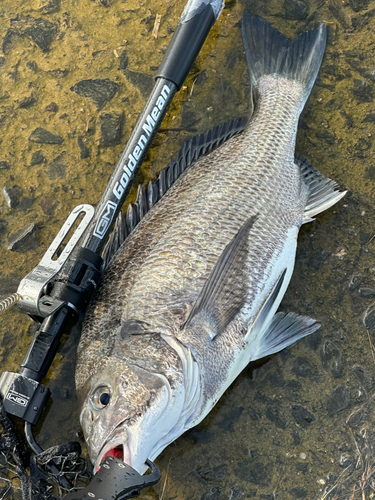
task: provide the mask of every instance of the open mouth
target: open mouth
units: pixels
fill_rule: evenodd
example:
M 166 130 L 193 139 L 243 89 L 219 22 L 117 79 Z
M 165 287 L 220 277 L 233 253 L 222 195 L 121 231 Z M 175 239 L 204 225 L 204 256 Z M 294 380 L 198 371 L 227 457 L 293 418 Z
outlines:
M 117 439 L 112 439 L 107 442 L 102 448 L 95 463 L 94 468 L 96 473 L 100 468 L 101 464 L 106 457 L 114 457 L 121 460 L 127 464 L 131 466 L 131 458 L 130 451 L 126 443 L 125 443 L 117 437 Z
M 107 457 L 113 457 L 123 461 L 124 457 L 123 448 L 122 446 L 118 446 L 118 447 L 110 449 L 103 455 L 102 460 L 102 461 Z

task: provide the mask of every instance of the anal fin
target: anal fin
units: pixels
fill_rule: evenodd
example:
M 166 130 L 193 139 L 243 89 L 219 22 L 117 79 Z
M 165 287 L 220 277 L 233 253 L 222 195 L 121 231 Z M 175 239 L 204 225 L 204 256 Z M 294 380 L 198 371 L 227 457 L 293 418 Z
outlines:
M 307 316 L 299 315 L 295 313 L 290 313 L 286 314 L 279 311 L 273 318 L 267 329 L 262 335 L 259 341 L 259 347 L 252 360 L 259 359 L 276 353 L 291 345 L 298 340 L 310 334 L 319 329 L 321 325 L 315 320 Z

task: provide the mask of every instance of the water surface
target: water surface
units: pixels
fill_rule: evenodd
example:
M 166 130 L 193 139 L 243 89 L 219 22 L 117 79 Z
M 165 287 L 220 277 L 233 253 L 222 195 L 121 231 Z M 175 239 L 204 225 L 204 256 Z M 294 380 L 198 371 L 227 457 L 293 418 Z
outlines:
M 187 137 L 234 117 L 247 115 L 250 106 L 248 79 L 238 24 L 244 8 L 267 19 L 290 38 L 323 21 L 328 26 L 328 44 L 321 71 L 301 120 L 296 149 L 348 193 L 344 200 L 301 230 L 295 272 L 280 309 L 309 315 L 322 322 L 321 330 L 269 360 L 246 369 L 203 422 L 168 447 L 156 461 L 163 472 L 160 484 L 142 493 L 141 498 L 224 500 L 246 498 L 274 499 L 371 498 L 373 448 L 375 364 L 366 330 L 362 322 L 363 314 L 375 299 L 375 233 L 374 224 L 375 170 L 374 158 L 375 2 L 363 0 L 292 0 L 280 1 L 232 0 L 225 7 L 183 87 L 174 101 L 135 184 L 153 179 Z M 0 291 L 2 298 L 16 290 L 20 279 L 37 264 L 74 205 L 97 202 L 145 102 L 155 73 L 177 24 L 185 2 L 149 0 L 145 2 L 110 0 L 33 0 L 18 2 L 3 0 L 0 5 L 0 38 L 3 50 L 0 59 L 0 187 L 10 193 L 11 203 L 2 195 L 0 201 Z M 45 447 L 81 438 L 73 376 L 78 328 L 65 340 L 46 381 L 53 393 L 53 401 L 37 430 L 38 441 Z M 0 357 L 2 370 L 17 370 L 31 338 L 32 322 L 13 310 L 0 317 Z M 16 250 L 7 250 L 16 232 L 35 223 L 35 233 Z M 107 80 L 93 96 L 80 81 Z M 341 477 L 342 485 L 325 496 L 349 464 L 357 464 L 357 470 Z M 156 15 L 162 16 L 157 39 L 152 33 Z M 37 128 L 43 128 L 61 139 L 48 139 Z

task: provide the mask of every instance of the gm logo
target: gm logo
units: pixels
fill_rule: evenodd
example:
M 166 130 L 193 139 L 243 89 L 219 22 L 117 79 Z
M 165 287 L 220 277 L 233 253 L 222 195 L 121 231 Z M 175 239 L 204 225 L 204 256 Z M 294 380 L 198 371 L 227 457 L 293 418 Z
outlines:
M 97 238 L 102 239 L 106 232 L 108 227 L 113 219 L 115 212 L 117 208 L 117 204 L 111 201 L 107 201 L 107 202 L 101 213 L 101 214 L 95 228 L 94 234 Z
M 29 398 L 27 398 L 23 397 L 12 391 L 9 391 L 6 396 L 6 400 L 7 399 L 13 403 L 25 407 L 27 407 L 28 402 Z

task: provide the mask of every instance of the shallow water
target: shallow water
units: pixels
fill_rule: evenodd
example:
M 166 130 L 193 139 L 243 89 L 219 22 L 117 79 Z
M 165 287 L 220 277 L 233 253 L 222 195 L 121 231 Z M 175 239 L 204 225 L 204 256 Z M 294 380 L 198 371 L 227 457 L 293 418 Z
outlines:
M 246 116 L 249 110 L 248 79 L 238 24 L 244 8 L 267 19 L 290 38 L 323 20 L 328 26 L 328 44 L 321 71 L 302 117 L 296 149 L 349 193 L 342 202 L 300 230 L 295 273 L 280 309 L 309 315 L 321 321 L 322 329 L 264 363 L 246 368 L 205 420 L 168 447 L 156 461 L 164 474 L 158 485 L 143 492 L 141 498 L 224 500 L 246 498 L 276 499 L 323 498 L 349 464 L 359 460 L 356 472 L 342 476 L 341 490 L 333 490 L 329 498 L 371 498 L 371 474 L 375 459 L 373 444 L 375 363 L 362 317 L 375 298 L 374 158 L 375 2 L 363 0 L 334 0 L 284 1 L 233 0 L 227 3 L 182 89 L 176 97 L 135 184 L 153 179 L 186 138 L 236 116 Z M 73 207 L 81 203 L 96 203 L 145 102 L 155 73 L 185 2 L 153 1 L 34 0 L 19 2 L 2 0 L 0 7 L 0 36 L 4 52 L 0 59 L 0 188 L 7 187 L 13 201 L 10 209 L 4 196 L 0 200 L 0 293 L 2 298 L 15 291 L 21 278 L 37 264 Z M 38 441 L 45 447 L 80 438 L 73 377 L 75 348 L 78 336 L 78 328 L 64 342 L 46 382 L 53 392 L 53 401 L 37 430 Z M 1 370 L 17 370 L 30 341 L 31 321 L 13 310 L 2 314 L 0 328 Z M 78 94 L 71 87 L 86 79 L 107 79 L 119 86 L 113 96 L 103 103 Z M 36 232 L 16 251 L 7 250 L 14 233 L 34 223 Z M 39 126 L 62 138 L 60 145 L 31 142 Z M 107 137 L 102 127 L 109 113 L 119 132 Z M 162 15 L 157 39 L 152 35 L 156 14 Z M 363 465 L 366 469 L 362 479 L 363 497 L 359 480 Z

